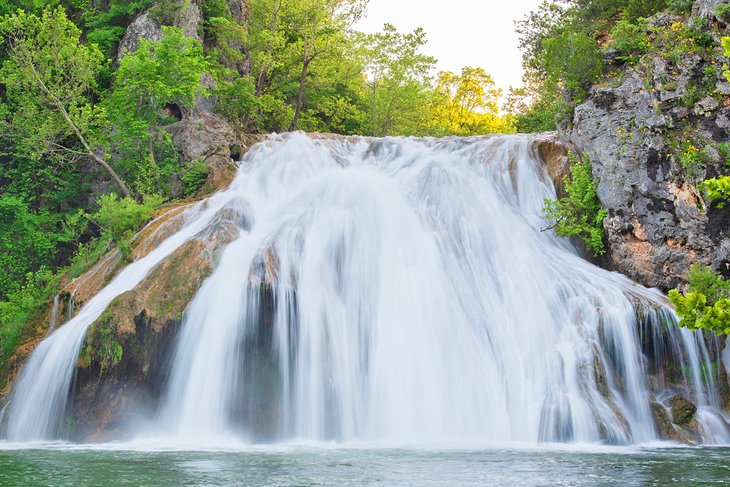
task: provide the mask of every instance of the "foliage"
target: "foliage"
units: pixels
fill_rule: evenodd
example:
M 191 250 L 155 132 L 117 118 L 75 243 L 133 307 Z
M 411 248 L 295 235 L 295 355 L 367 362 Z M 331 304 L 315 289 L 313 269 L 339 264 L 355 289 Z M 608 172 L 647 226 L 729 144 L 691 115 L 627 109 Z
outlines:
M 679 163 L 686 177 L 693 180 L 697 175 L 699 169 L 705 165 L 707 157 L 706 150 L 698 148 L 692 141 L 685 141 L 682 145 L 679 155 Z
M 89 44 L 96 44 L 103 53 L 112 54 L 121 40 L 128 25 L 140 11 L 152 5 L 152 0 L 110 0 L 106 2 L 97 2 L 90 0 L 69 0 L 68 4 L 75 11 L 79 12 L 80 22 L 86 32 L 86 38 Z
M 46 157 L 56 159 L 59 164 L 77 162 L 82 155 L 95 161 L 106 170 L 125 194 L 129 196 L 129 190 L 110 166 L 95 150 L 101 128 L 104 124 L 104 112 L 94 105 L 90 95 L 96 84 L 103 61 L 103 56 L 95 45 L 86 46 L 80 42 L 81 31 L 68 19 L 62 9 L 45 9 L 40 17 L 20 10 L 0 20 L 0 35 L 8 47 L 8 56 L 0 69 L 0 82 L 5 86 L 7 103 L 5 119 L 0 121 L 0 133 L 11 139 L 12 154 L 21 159 L 41 160 Z
M 607 47 L 615 49 L 620 53 L 616 58 L 631 65 L 637 64 L 641 55 L 642 55 L 649 49 L 649 44 L 646 26 L 641 23 L 635 24 L 625 20 L 619 20 L 613 27 L 610 34 L 611 40 Z
M 690 329 L 704 329 L 712 331 L 717 334 L 730 334 L 730 281 L 724 278 L 707 266 L 696 264 L 690 268 L 689 279 L 689 291 L 683 294 L 677 289 L 670 290 L 669 294 L 670 300 L 675 307 L 678 315 L 681 319 L 679 324 Z
M 704 181 L 703 186 L 708 198 L 712 202 L 717 202 L 717 208 L 723 208 L 726 203 L 730 202 L 730 176 L 723 176 L 710 179 Z
M 723 143 L 718 143 L 716 147 L 721 158 L 721 163 L 726 166 L 730 166 L 730 142 Z
M 30 209 L 18 198 L 10 196 L 2 196 L 0 200 L 0 300 L 21 287 L 27 274 L 39 269 L 43 264 L 51 260 L 56 250 L 58 236 L 49 231 L 55 226 L 52 218 L 48 215 L 38 215 L 31 213 Z
M 0 303 L 0 366 L 5 363 L 7 359 L 13 352 L 20 342 L 26 325 L 32 318 L 38 314 L 58 286 L 59 278 L 45 268 L 28 275 L 22 286 L 11 291 Z
M 723 53 L 725 57 L 730 56 L 730 37 L 726 36 L 721 38 L 721 42 L 723 49 Z M 723 74 L 729 82 L 730 80 L 730 70 L 727 65 L 723 65 Z
M 571 154 L 571 160 L 570 177 L 564 177 L 565 190 L 568 196 L 554 200 L 546 199 L 544 203 L 543 216 L 550 224 L 550 228 L 555 229 L 557 236 L 568 237 L 576 236 L 596 255 L 602 255 L 605 251 L 603 241 L 603 221 L 608 213 L 602 208 L 597 196 L 590 162 L 586 156 L 578 160 Z
M 185 166 L 181 175 L 181 179 L 184 185 L 183 192 L 185 196 L 191 196 L 201 189 L 206 182 L 209 171 L 208 166 L 201 160 L 195 160 Z
M 436 87 L 436 95 L 432 110 L 433 114 L 433 119 L 431 123 L 434 128 L 434 135 L 473 135 L 491 133 L 508 133 L 514 129 L 503 119 L 498 116 L 498 100 L 501 95 L 501 90 L 496 89 L 492 78 L 482 68 L 464 67 L 459 75 L 449 72 L 442 72 L 438 75 Z
M 409 135 L 420 135 L 429 115 L 422 110 L 431 100 L 429 73 L 436 63 L 436 59 L 420 52 L 427 42 L 425 30 L 419 28 L 410 33 L 399 33 L 393 25 L 385 24 L 382 32 L 371 35 L 361 36 L 358 40 L 360 44 L 368 93 L 363 96 L 367 101 L 369 116 L 366 132 L 371 135 L 381 136 L 398 134 Z
M 517 132 L 530 133 L 556 130 L 559 121 L 563 119 L 566 111 L 566 105 L 562 97 L 555 92 L 545 93 L 540 93 L 538 84 L 527 80 L 527 86 L 520 88 L 511 88 L 507 97 L 506 110 L 511 116 L 513 124 Z
M 100 208 L 90 217 L 99 225 L 103 237 L 108 238 L 116 243 L 124 254 L 128 256 L 129 252 L 128 244 L 135 232 L 141 225 L 149 220 L 155 210 L 160 206 L 162 199 L 158 196 L 146 196 L 143 203 L 139 203 L 130 198 L 119 199 L 115 194 L 111 193 L 100 197 L 98 201 Z

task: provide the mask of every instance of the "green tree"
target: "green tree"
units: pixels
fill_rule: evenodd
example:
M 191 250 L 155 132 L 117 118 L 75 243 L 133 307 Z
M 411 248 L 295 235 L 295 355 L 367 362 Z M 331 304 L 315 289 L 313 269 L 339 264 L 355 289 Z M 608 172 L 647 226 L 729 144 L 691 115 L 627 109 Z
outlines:
M 368 134 L 379 136 L 398 134 L 407 135 L 419 135 L 429 121 L 430 115 L 424 108 L 430 106 L 433 94 L 430 85 L 430 72 L 435 65 L 436 59 L 420 52 L 427 42 L 425 31 L 421 27 L 408 34 L 399 33 L 393 25 L 385 23 L 382 32 L 370 35 L 363 35 L 358 39 L 362 47 L 363 65 L 366 78 L 369 119 Z
M 177 164 L 177 157 L 171 146 L 169 135 L 162 127 L 171 121 L 163 109 L 173 105 L 183 109 L 194 105 L 197 98 L 206 92 L 200 81 L 209 64 L 199 42 L 185 36 L 179 28 L 164 27 L 161 40 L 140 39 L 138 51 L 125 55 L 121 60 L 110 95 L 105 101 L 105 106 L 114 128 L 110 136 L 118 156 L 119 162 L 142 192 L 154 192 L 165 172 L 169 172 L 172 168 L 166 168 L 161 159 L 173 160 L 168 166 Z
M 0 82 L 5 86 L 7 103 L 0 126 L 0 133 L 11 140 L 16 156 L 40 159 L 49 154 L 60 154 L 65 163 L 78 161 L 79 156 L 92 160 L 106 171 L 125 195 L 131 195 L 130 191 L 99 150 L 101 129 L 105 124 L 105 113 L 93 104 L 94 89 L 104 61 L 103 55 L 94 45 L 88 46 L 80 42 L 81 31 L 67 18 L 63 9 L 45 9 L 41 16 L 19 10 L 0 19 L 0 32 L 8 54 L 0 69 Z
M 286 24 L 289 37 L 296 40 L 291 47 L 295 53 L 299 69 L 299 78 L 296 98 L 294 104 L 294 115 L 288 130 L 295 130 L 299 121 L 304 103 L 305 90 L 307 82 L 307 75 L 311 65 L 315 60 L 329 53 L 345 40 L 344 35 L 361 16 L 366 4 L 366 0 L 288 0 L 290 7 L 287 12 Z

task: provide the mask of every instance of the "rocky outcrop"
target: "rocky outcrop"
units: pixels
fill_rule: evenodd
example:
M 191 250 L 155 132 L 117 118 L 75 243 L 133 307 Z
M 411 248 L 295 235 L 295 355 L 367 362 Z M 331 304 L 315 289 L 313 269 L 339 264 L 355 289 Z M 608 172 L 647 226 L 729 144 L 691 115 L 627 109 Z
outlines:
M 172 135 L 172 142 L 180 155 L 182 165 L 196 160 L 205 162 L 209 170 L 204 192 L 208 192 L 223 187 L 231 181 L 235 172 L 234 164 L 248 147 L 263 138 L 238 133 L 223 116 L 215 113 L 215 98 L 203 97 L 197 100 L 194 107 L 186 109 L 174 106 L 170 107 L 170 112 L 177 117 L 179 121 L 164 127 Z M 129 52 L 133 52 L 138 48 L 140 39 L 145 38 L 159 40 L 162 35 L 162 25 L 172 25 L 181 29 L 186 36 L 202 42 L 199 33 L 201 29 L 202 15 L 201 7 L 195 2 L 174 0 L 171 8 L 166 4 L 159 3 L 141 14 L 129 25 L 119 47 L 119 59 Z M 231 0 L 228 5 L 236 19 L 245 22 L 248 17 L 248 2 L 244 0 Z M 211 89 L 215 83 L 209 75 L 204 75 L 201 82 Z M 248 67 L 247 61 L 236 67 L 243 73 Z M 171 189 L 181 185 L 171 180 Z M 182 196 L 181 187 L 179 192 L 173 196 L 178 197 Z
M 698 408 L 684 396 L 680 394 L 678 394 L 669 398 L 668 402 L 671 408 L 671 415 L 674 423 L 680 426 L 686 427 L 690 425 Z
M 666 289 L 681 286 L 689 266 L 696 262 L 712 265 L 716 269 L 725 269 L 730 259 L 730 208 L 721 209 L 708 205 L 697 188 L 699 182 L 718 173 L 721 158 L 715 146 L 730 139 L 730 108 L 712 97 L 705 97 L 686 107 L 696 92 L 698 79 L 705 75 L 706 62 L 698 55 L 686 55 L 679 66 L 671 67 L 666 59 L 656 57 L 648 74 L 632 68 L 594 88 L 587 101 L 576 107 L 569 138 L 579 151 L 587 154 L 592 164 L 599 199 L 609 214 L 604 223 L 608 239 L 609 266 L 646 285 Z M 689 140 L 701 145 L 706 166 L 689 167 L 681 152 Z
M 561 138 L 557 132 L 546 132 L 533 135 L 533 147 L 544 163 L 548 173 L 556 188 L 558 196 L 565 196 L 564 181 L 564 177 L 569 174 L 570 161 L 568 155 L 569 146 Z
M 209 191 L 214 189 L 223 187 L 229 183 L 235 174 L 235 168 L 234 164 L 250 146 L 266 137 L 262 135 L 248 135 L 238 134 L 224 118 L 211 112 L 203 111 L 194 111 L 185 115 L 182 120 L 165 128 L 171 134 L 173 143 L 180 154 L 183 163 L 198 160 L 205 162 L 209 169 L 209 175 L 204 189 Z
M 125 422 L 155 411 L 166 379 L 174 338 L 182 320 L 183 313 L 204 280 L 212 271 L 221 249 L 236 237 L 245 220 L 236 211 L 224 209 L 200 235 L 183 245 L 164 261 L 133 289 L 117 297 L 89 329 L 78 363 L 77 377 L 71 392 L 73 400 L 68 423 L 74 425 L 73 437 L 90 441 L 118 438 Z M 161 238 L 177 229 L 179 225 L 176 210 L 169 216 L 143 234 L 134 253 L 143 256 Z
M 146 38 L 157 42 L 162 36 L 162 25 L 170 25 L 180 28 L 186 36 L 202 41 L 199 34 L 202 20 L 202 12 L 200 7 L 196 2 L 188 1 L 179 1 L 178 3 L 172 2 L 170 6 L 158 4 L 136 17 L 128 27 L 118 49 L 117 63 L 127 53 L 136 51 L 139 46 L 140 39 Z

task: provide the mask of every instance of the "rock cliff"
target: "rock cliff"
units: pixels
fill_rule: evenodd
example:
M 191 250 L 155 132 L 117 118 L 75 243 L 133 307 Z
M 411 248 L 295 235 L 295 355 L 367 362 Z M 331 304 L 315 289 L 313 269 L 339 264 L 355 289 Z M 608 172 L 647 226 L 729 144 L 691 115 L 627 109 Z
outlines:
M 719 148 L 730 139 L 730 86 L 717 68 L 727 62 L 720 47 L 703 52 L 688 52 L 678 60 L 661 54 L 646 56 L 638 66 L 624 66 L 592 90 L 588 99 L 576 107 L 567 139 L 590 158 L 600 201 L 610 214 L 604 223 L 608 239 L 608 265 L 647 286 L 669 289 L 682 286 L 689 266 L 697 261 L 727 274 L 730 270 L 730 207 L 721 208 L 707 203 L 699 189 L 702 181 L 727 170 L 728 161 Z M 655 26 L 668 29 L 677 19 L 664 13 L 651 20 Z M 710 16 L 713 2 L 696 2 L 696 15 Z

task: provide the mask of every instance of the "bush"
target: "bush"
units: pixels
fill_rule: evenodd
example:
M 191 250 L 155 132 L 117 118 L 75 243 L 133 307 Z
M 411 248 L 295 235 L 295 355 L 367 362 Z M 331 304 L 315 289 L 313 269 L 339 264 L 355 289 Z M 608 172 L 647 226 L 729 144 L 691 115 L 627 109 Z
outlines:
M 679 156 L 679 162 L 684 174 L 686 178 L 692 180 L 696 177 L 699 170 L 706 165 L 707 159 L 707 153 L 705 149 L 701 149 L 696 146 L 690 141 L 686 141 L 682 146 Z
M 690 268 L 688 280 L 689 284 L 689 291 L 683 295 L 679 290 L 674 289 L 669 292 L 669 297 L 680 319 L 679 325 L 691 329 L 706 329 L 718 334 L 730 334 L 730 282 L 707 266 L 696 264 Z
M 50 297 L 58 288 L 59 281 L 58 276 L 54 275 L 46 268 L 42 268 L 38 271 L 30 274 L 23 280 L 24 284 L 21 288 L 12 291 L 5 300 L 0 301 L 0 366 L 5 363 L 7 359 L 14 351 L 20 343 L 27 323 L 32 318 L 41 310 Z
M 730 176 L 724 176 L 705 180 L 703 186 L 708 198 L 712 202 L 717 202 L 717 208 L 723 208 L 726 203 L 730 201 Z
M 55 223 L 53 218 L 46 214 L 34 214 L 21 199 L 11 196 L 2 196 L 0 200 L 0 300 L 10 293 L 23 287 L 27 274 L 36 271 L 44 264 L 49 262 L 56 254 L 59 237 L 55 232 Z
M 141 204 L 130 198 L 119 199 L 116 194 L 109 194 L 100 197 L 98 201 L 100 207 L 98 211 L 92 215 L 92 219 L 99 225 L 103 238 L 108 238 L 115 242 L 125 256 L 129 255 L 128 245 L 135 231 L 150 219 L 151 215 L 162 204 L 162 198 L 158 196 L 146 196 Z
M 546 199 L 544 203 L 543 216 L 550 224 L 550 228 L 554 229 L 559 237 L 577 237 L 596 255 L 602 255 L 605 251 L 603 240 L 603 220 L 607 215 L 607 211 L 603 209 L 597 196 L 590 162 L 586 156 L 581 160 L 576 160 L 575 155 L 569 154 L 572 164 L 570 177 L 565 176 L 564 181 L 567 197 L 556 200 Z
M 637 63 L 642 55 L 648 50 L 649 45 L 645 26 L 640 24 L 634 24 L 624 20 L 620 20 L 614 25 L 610 35 L 612 40 L 607 46 L 620 52 L 620 55 L 615 58 L 632 65 Z
M 181 179 L 183 183 L 183 192 L 185 196 L 190 196 L 196 193 L 206 182 L 209 171 L 208 166 L 201 160 L 195 160 L 185 165 L 181 174 Z

